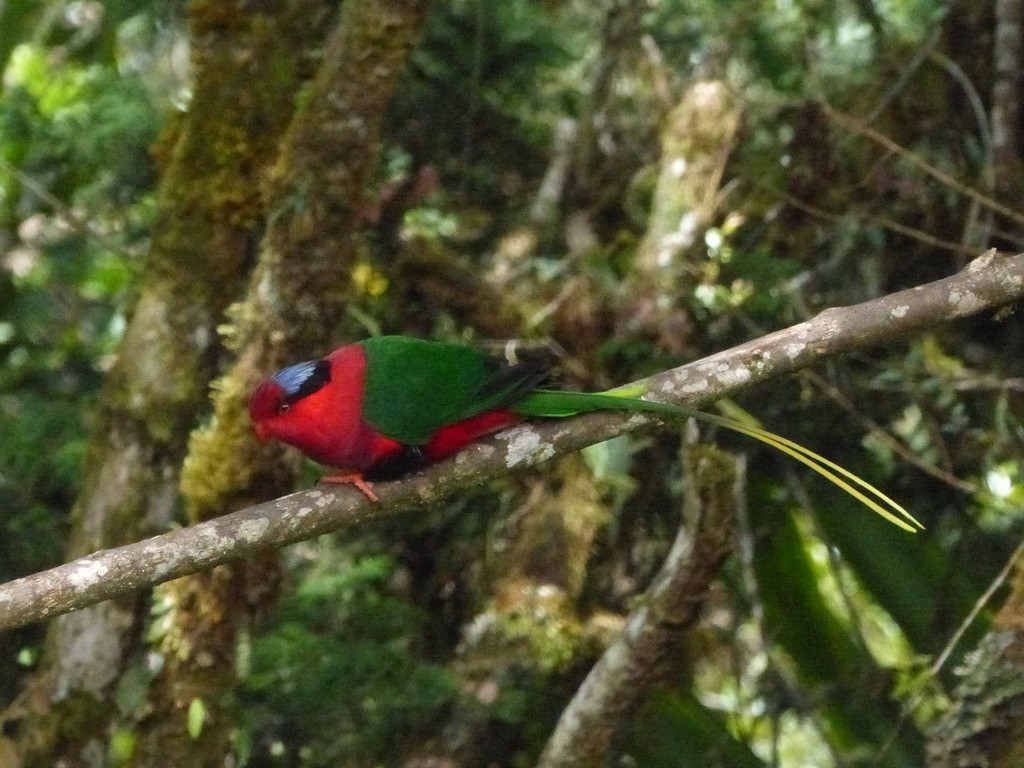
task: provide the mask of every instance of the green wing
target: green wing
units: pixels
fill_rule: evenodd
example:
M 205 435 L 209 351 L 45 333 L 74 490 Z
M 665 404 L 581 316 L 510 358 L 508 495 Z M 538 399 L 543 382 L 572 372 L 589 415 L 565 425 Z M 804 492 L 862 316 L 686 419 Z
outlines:
M 533 360 L 514 365 L 508 365 L 468 345 L 428 341 L 402 336 L 381 336 L 359 342 L 366 354 L 367 366 L 362 416 L 372 427 L 389 438 L 411 445 L 424 444 L 442 426 L 515 402 L 534 388 L 547 372 L 547 367 Z

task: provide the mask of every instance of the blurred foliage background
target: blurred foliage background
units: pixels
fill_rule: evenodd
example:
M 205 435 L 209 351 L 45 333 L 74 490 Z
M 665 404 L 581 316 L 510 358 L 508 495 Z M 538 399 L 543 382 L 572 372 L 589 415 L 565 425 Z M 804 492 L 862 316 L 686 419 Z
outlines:
M 486 342 L 519 337 L 552 349 L 569 386 L 599 389 L 662 370 L 801 320 L 828 306 L 853 303 L 951 274 L 984 248 L 1021 249 L 1022 223 L 963 193 L 966 186 L 1020 211 L 1020 170 L 996 161 L 997 3 L 953 0 L 607 0 L 445 0 L 437 3 L 387 114 L 376 177 L 361 206 L 366 241 L 339 341 L 385 331 Z M 956 701 L 957 667 L 985 634 L 1006 593 L 996 590 L 939 670 L 932 665 L 1017 548 L 1022 528 L 1022 323 L 1007 313 L 973 319 L 754 389 L 732 404 L 887 489 L 927 525 L 926 533 L 907 537 L 779 457 L 727 434 L 706 436 L 750 459 L 744 516 L 737 523 L 738 547 L 708 597 L 703 620 L 674 654 L 672 669 L 623 731 L 608 765 L 916 766 L 924 764 L 929 735 Z M 679 435 L 615 439 L 538 472 L 470 490 L 426 514 L 288 548 L 279 605 L 240 637 L 233 705 L 231 766 L 524 766 L 535 761 L 565 704 L 657 570 L 681 521 Z M 61 562 L 101 386 L 116 357 L 145 265 L 167 144 L 191 99 L 186 4 L 175 2 L 7 1 L 0 16 L 0 581 Z M 128 665 L 110 689 L 116 713 L 69 765 L 129 765 L 151 675 Z M 0 703 L 13 703 L 45 653 L 44 629 L 27 628 L 0 638 Z M 157 656 L 165 613 L 157 600 L 136 643 Z M 15 742 L 34 726 L 28 721 L 2 735 Z M 883 146 L 868 131 L 877 130 L 905 151 Z

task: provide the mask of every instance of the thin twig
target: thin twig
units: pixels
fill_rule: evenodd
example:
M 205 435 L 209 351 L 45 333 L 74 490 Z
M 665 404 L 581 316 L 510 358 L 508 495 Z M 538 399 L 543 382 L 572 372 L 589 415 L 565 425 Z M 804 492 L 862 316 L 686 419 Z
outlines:
M 840 390 L 814 371 L 806 370 L 800 372 L 800 376 L 809 381 L 831 400 L 842 408 L 851 416 L 858 420 L 867 431 L 905 461 L 934 478 L 958 490 L 974 496 L 979 490 L 977 486 L 925 461 L 896 438 L 887 430 L 872 419 L 861 413 L 854 403 Z
M 930 57 L 939 64 L 964 90 L 978 126 L 978 133 L 984 156 L 983 177 L 989 197 L 994 196 L 996 192 L 996 182 L 994 144 L 992 132 L 989 126 L 989 119 L 983 102 L 977 90 L 964 70 L 955 62 L 945 55 L 933 52 Z M 994 222 L 994 216 L 991 209 L 986 209 L 985 233 L 983 237 L 976 237 L 976 243 L 980 246 L 988 241 Z M 970 242 L 966 236 L 973 229 L 968 225 L 964 231 L 963 243 Z M 977 214 L 976 210 L 971 210 L 968 222 L 972 221 Z
M 30 175 L 0 155 L 0 166 L 16 177 L 21 184 L 30 190 L 32 194 L 44 202 L 66 221 L 70 227 L 86 237 L 93 239 L 112 252 L 127 257 L 134 255 L 122 245 L 111 240 L 99 227 L 78 215 L 71 207 L 50 192 Z
M 881 145 L 891 152 L 898 155 L 941 183 L 987 208 L 1002 214 L 1016 223 L 1024 226 L 1024 215 L 1002 204 L 981 192 L 964 184 L 948 174 L 932 165 L 913 152 L 903 147 L 891 139 L 857 119 L 836 110 L 827 104 L 823 106 L 826 115 L 835 122 L 850 131 L 864 136 Z
M 856 220 L 874 224 L 893 231 L 933 247 L 964 255 L 974 256 L 978 249 L 940 239 L 924 231 L 907 226 L 888 218 L 866 213 L 848 212 L 841 214 L 831 213 L 781 191 L 776 191 L 777 195 L 786 201 L 786 203 L 815 217 L 834 222 L 841 222 L 850 218 Z
M 989 602 L 993 596 L 1004 584 L 1010 573 L 1024 554 L 1024 540 L 1022 540 L 1003 568 L 979 598 L 928 671 L 932 677 L 937 677 L 949 659 L 952 653 L 966 632 L 975 621 L 980 613 Z
M 933 30 L 925 40 L 918 48 L 899 74 L 876 104 L 867 114 L 864 119 L 867 124 L 872 124 L 887 109 L 889 105 L 902 91 L 923 62 L 934 49 L 941 38 L 943 24 L 936 24 Z

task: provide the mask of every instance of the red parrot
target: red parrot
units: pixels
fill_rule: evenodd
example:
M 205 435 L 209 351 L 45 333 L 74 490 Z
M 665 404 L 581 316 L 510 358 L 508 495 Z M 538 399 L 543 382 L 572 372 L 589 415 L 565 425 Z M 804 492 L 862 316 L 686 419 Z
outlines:
M 614 410 L 651 412 L 677 419 L 694 417 L 752 436 L 806 464 L 892 522 L 909 531 L 921 526 L 906 510 L 866 482 L 803 446 L 744 422 L 673 405 L 638 399 L 635 389 L 595 393 L 568 392 L 537 388 L 548 373 L 547 366 L 533 359 L 511 364 L 464 344 L 428 341 L 402 336 L 381 336 L 340 347 L 323 359 L 306 361 L 283 369 L 257 386 L 249 401 L 249 413 L 256 435 L 263 440 L 274 438 L 295 447 L 320 464 L 343 470 L 323 481 L 352 483 L 374 502 L 378 498 L 365 478 L 386 479 L 453 454 L 482 436 L 529 417 L 564 417 L 587 411 Z M 880 500 L 870 499 L 849 483 L 857 484 Z

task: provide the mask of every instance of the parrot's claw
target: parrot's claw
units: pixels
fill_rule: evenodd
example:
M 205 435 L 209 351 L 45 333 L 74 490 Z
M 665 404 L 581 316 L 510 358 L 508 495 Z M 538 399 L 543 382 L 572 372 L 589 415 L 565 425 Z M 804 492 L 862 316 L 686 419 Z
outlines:
M 357 473 L 325 476 L 321 478 L 321 483 L 349 484 L 353 485 L 360 491 L 370 500 L 377 503 L 379 499 L 374 490 L 372 484 L 364 479 L 361 474 Z

